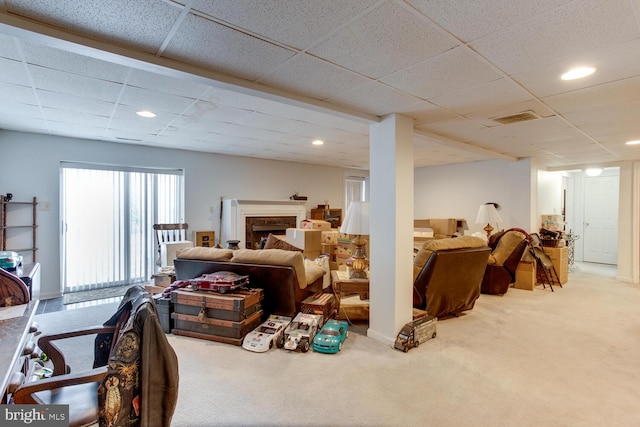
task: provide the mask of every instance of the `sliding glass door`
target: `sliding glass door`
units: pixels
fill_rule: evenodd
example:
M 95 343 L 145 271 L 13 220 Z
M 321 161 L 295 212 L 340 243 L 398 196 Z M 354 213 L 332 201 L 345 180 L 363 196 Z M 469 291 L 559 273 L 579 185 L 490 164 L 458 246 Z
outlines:
M 63 162 L 61 167 L 62 213 L 62 237 L 61 242 L 62 264 L 61 269 L 65 293 L 145 282 L 149 280 L 155 269 L 156 248 L 153 223 L 165 223 L 184 222 L 183 170 L 147 169 Z

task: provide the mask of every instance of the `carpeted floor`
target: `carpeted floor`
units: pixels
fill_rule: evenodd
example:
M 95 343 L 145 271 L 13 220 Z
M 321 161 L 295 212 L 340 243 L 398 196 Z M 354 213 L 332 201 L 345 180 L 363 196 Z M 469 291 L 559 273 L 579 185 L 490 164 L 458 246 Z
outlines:
M 569 426 L 640 425 L 640 370 L 637 365 L 640 358 L 640 285 L 614 281 L 615 270 L 593 270 L 585 265 L 579 265 L 564 288 L 528 291 L 512 289 L 502 297 L 482 295 L 473 310 L 462 316 L 438 321 L 438 337 L 405 354 L 366 337 L 366 327 L 353 327 L 341 353 L 333 355 L 311 352 L 304 354 L 275 349 L 263 354 L 253 353 L 236 346 L 171 335 L 169 340 L 178 355 L 180 366 L 180 394 L 172 426 L 505 426 Z M 103 321 L 116 309 L 114 305 L 41 315 L 39 322 L 47 330 Z M 90 353 L 91 347 L 74 346 L 75 357 Z

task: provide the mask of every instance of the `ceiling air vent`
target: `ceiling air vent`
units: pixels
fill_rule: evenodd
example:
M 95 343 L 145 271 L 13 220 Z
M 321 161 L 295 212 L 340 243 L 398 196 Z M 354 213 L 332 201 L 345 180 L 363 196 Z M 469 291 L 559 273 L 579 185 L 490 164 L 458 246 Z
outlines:
M 501 117 L 491 119 L 502 124 L 509 124 L 526 121 L 537 119 L 540 119 L 541 117 L 532 111 L 530 110 L 524 112 L 508 116 Z

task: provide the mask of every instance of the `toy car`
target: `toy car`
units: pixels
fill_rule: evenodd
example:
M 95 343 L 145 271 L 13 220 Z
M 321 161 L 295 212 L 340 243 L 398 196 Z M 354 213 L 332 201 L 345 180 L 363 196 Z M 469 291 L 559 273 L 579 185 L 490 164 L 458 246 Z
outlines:
M 294 351 L 299 348 L 303 352 L 307 352 L 319 327 L 323 321 L 323 316 L 321 315 L 302 313 L 298 313 L 292 322 L 286 327 L 284 334 L 285 339 L 284 346 L 285 349 Z
M 239 275 L 235 273 L 226 271 L 220 271 L 214 273 L 206 274 L 200 277 L 192 279 L 176 281 L 171 285 L 172 289 L 189 288 L 195 291 L 200 290 L 204 290 L 218 292 L 223 294 L 235 289 L 243 287 L 247 285 L 249 281 L 249 275 Z
M 15 270 L 22 262 L 22 256 L 15 252 L 11 251 L 0 251 L 0 268 L 7 270 Z
M 342 348 L 344 342 L 348 336 L 348 323 L 345 321 L 341 321 L 330 319 L 314 337 L 312 347 L 314 351 L 324 353 L 338 353 Z
M 290 317 L 275 315 L 270 315 L 268 319 L 255 329 L 247 334 L 244 338 L 242 345 L 242 347 L 248 350 L 256 352 L 265 352 L 272 348 L 275 342 L 278 347 L 282 347 L 284 343 L 284 330 L 291 321 Z

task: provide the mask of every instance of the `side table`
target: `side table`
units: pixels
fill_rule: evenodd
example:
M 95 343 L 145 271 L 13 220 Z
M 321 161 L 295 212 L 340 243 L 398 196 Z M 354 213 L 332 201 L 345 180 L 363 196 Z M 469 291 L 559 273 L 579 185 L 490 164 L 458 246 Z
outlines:
M 332 270 L 331 273 L 332 286 L 337 296 L 338 319 L 357 320 L 369 320 L 369 279 L 353 279 L 349 278 L 348 272 L 343 270 Z M 357 294 L 359 298 L 353 296 Z

